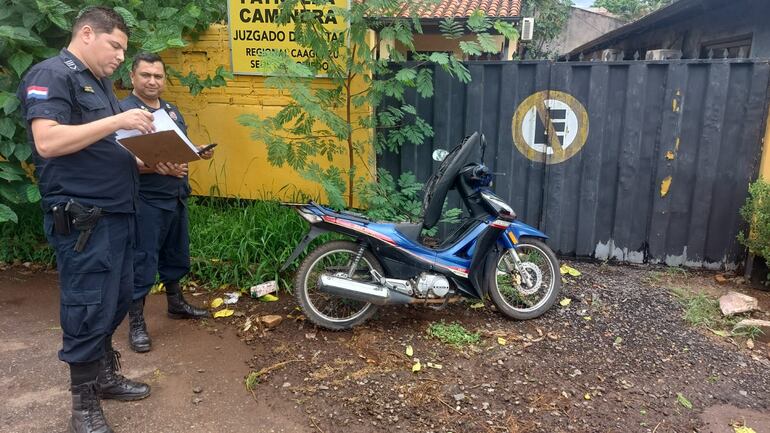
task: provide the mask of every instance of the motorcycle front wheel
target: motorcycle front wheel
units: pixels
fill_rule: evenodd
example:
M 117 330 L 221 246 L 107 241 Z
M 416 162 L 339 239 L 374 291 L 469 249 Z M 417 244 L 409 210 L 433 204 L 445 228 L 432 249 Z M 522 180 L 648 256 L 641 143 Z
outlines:
M 355 264 L 360 246 L 352 241 L 331 241 L 320 246 L 309 254 L 301 263 L 296 274 L 294 285 L 296 298 L 307 318 L 316 325 L 331 330 L 346 330 L 364 322 L 376 312 L 377 306 L 373 304 L 341 297 L 321 291 L 318 287 L 319 278 L 323 273 L 343 278 L 349 278 L 358 282 L 368 283 L 375 282 L 370 271 L 374 268 L 381 276 L 383 272 L 382 267 L 372 253 L 366 250 Z
M 554 304 L 561 290 L 561 278 L 558 260 L 552 250 L 543 242 L 537 239 L 523 238 L 515 247 L 519 260 L 518 265 L 510 250 L 505 250 L 497 255 L 495 271 L 489 283 L 489 293 L 495 306 L 508 317 L 519 320 L 526 320 L 538 317 L 544 313 Z

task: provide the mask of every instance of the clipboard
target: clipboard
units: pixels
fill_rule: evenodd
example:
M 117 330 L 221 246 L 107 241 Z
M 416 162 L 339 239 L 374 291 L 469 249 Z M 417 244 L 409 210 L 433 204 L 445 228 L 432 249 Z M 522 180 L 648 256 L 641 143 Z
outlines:
M 198 154 L 197 149 L 175 123 L 163 108 L 153 113 L 154 118 L 153 122 L 156 132 L 147 134 L 143 134 L 136 130 L 116 130 L 116 138 L 119 143 L 131 152 L 148 166 L 152 167 L 161 162 L 186 163 L 203 159 Z

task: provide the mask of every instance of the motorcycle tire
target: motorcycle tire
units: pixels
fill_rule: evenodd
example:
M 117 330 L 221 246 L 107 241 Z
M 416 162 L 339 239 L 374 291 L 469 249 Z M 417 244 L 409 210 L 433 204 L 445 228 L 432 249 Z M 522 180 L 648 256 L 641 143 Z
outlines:
M 560 265 L 553 251 L 542 240 L 531 238 L 522 238 L 515 248 L 523 264 L 524 271 L 535 279 L 535 287 L 527 288 L 522 286 L 521 277 L 517 271 L 508 269 L 513 260 L 505 259 L 509 254 L 509 250 L 504 250 L 498 253 L 495 258 L 495 271 L 489 276 L 488 293 L 497 309 L 507 316 L 517 320 L 529 320 L 540 316 L 548 310 L 555 302 L 559 295 L 561 288 Z M 542 290 L 546 290 L 542 297 L 534 301 L 532 295 L 538 294 Z
M 336 240 L 323 244 L 308 254 L 299 267 L 296 274 L 294 284 L 296 298 L 304 313 L 309 320 L 316 325 L 329 330 L 347 330 L 368 320 L 376 311 L 378 307 L 374 304 L 351 300 L 322 292 L 316 287 L 318 276 L 324 272 L 347 275 L 350 263 L 333 266 L 333 256 L 348 257 L 354 258 L 360 249 L 360 245 L 355 242 Z M 375 269 L 381 276 L 384 270 L 376 258 L 369 250 L 365 250 L 359 262 L 354 278 L 358 281 L 366 282 L 374 280 L 368 270 Z M 346 317 L 336 317 L 330 311 L 330 306 L 354 310 L 354 313 Z M 363 264 L 366 268 L 359 268 Z M 320 265 L 319 269 L 315 268 Z

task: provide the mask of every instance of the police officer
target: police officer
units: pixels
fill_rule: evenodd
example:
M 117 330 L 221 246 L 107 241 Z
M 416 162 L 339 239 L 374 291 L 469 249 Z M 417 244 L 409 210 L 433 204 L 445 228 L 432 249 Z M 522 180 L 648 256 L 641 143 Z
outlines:
M 69 45 L 57 55 L 33 66 L 23 78 L 17 94 L 28 126 L 28 137 L 32 146 L 44 213 L 44 228 L 48 241 L 55 250 L 60 282 L 60 320 L 63 336 L 59 358 L 70 365 L 72 409 L 69 431 L 80 433 L 112 433 L 104 417 L 99 399 L 138 400 L 150 395 L 149 385 L 127 379 L 119 374 L 119 353 L 112 348 L 112 333 L 125 316 L 130 304 L 133 287 L 134 217 L 139 161 L 115 141 L 114 132 L 119 129 L 136 129 L 144 133 L 153 131 L 152 115 L 144 110 L 121 111 L 108 78 L 123 61 L 130 31 L 121 16 L 110 8 L 92 7 L 83 11 L 75 20 Z
M 129 311 L 129 345 L 135 352 L 148 352 L 151 348 L 151 341 L 143 315 L 145 300 L 158 275 L 166 290 L 168 316 L 174 319 L 210 317 L 208 311 L 191 306 L 184 298 L 178 281 L 190 271 L 187 201 L 191 191 L 187 176 L 188 164 L 159 163 L 155 168 L 140 168 L 140 183 L 137 220 L 139 233 L 138 244 L 134 262 L 135 270 L 133 301 Z M 178 108 L 160 97 L 165 87 L 165 64 L 156 53 L 138 53 L 133 60 L 130 76 L 133 87 L 132 94 L 121 101 L 120 105 L 123 111 L 138 108 L 149 112 L 164 109 L 186 135 L 186 124 Z M 204 159 L 212 158 L 213 154 L 210 150 L 201 154 Z

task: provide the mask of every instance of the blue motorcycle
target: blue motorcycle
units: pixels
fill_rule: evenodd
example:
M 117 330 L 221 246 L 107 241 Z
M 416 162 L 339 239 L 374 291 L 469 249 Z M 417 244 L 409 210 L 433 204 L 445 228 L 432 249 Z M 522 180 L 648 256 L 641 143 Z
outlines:
M 326 232 L 342 233 L 353 240 L 335 240 L 322 244 L 309 253 L 299 266 L 294 283 L 295 295 L 307 318 L 316 325 L 332 330 L 349 329 L 364 322 L 373 315 L 379 306 L 397 304 L 424 304 L 439 308 L 445 306 L 451 298 L 490 299 L 497 309 L 510 318 L 522 320 L 539 317 L 553 305 L 561 289 L 560 266 L 554 253 L 544 242 L 546 234 L 517 220 L 511 207 L 489 190 L 494 176 L 483 163 L 467 162 L 475 149 L 481 149 L 482 161 L 486 143 L 482 135 L 474 133 L 451 151 L 434 151 L 434 159 L 442 161 L 439 169 L 425 186 L 422 223 L 399 223 L 374 221 L 353 212 L 338 212 L 315 203 L 291 205 L 310 225 L 310 230 L 284 265 L 283 270 L 302 253 L 313 239 Z M 447 193 L 453 188 L 457 190 L 470 216 L 457 230 L 435 248 L 420 243 L 421 231 L 434 227 L 439 222 Z

